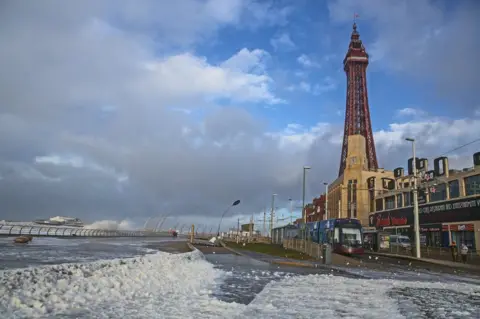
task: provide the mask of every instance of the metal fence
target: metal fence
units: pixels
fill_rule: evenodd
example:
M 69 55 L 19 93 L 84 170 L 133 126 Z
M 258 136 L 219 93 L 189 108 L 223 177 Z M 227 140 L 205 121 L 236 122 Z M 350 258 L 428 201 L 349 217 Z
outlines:
M 0 224 L 0 236 L 17 236 L 28 235 L 38 237 L 159 237 L 172 236 L 167 232 L 136 231 L 120 230 L 113 230 L 91 229 L 67 227 L 51 226 L 12 225 L 8 225 Z
M 272 240 L 268 237 L 259 236 L 245 237 L 237 236 L 234 236 L 230 237 L 223 237 L 222 240 L 226 242 L 237 242 L 237 238 L 238 240 L 238 242 L 245 243 L 266 243 L 270 244 Z
M 284 239 L 282 244 L 284 248 L 302 252 L 316 259 L 321 259 L 322 253 L 322 245 L 309 241 L 305 241 L 301 239 Z M 421 254 L 422 258 L 426 258 L 450 261 L 453 261 L 451 250 L 448 248 L 426 247 L 421 247 Z M 403 248 L 396 246 L 398 247 L 391 247 L 384 249 L 379 249 L 377 253 L 395 254 L 414 257 L 415 252 L 414 248 L 412 256 L 412 250 Z M 469 249 L 467 256 L 467 264 L 480 265 L 480 251 Z M 455 258 L 457 262 L 461 262 L 460 247 Z M 367 248 L 364 252 L 368 252 Z
M 322 259 L 322 251 L 323 253 L 322 247 L 323 245 L 315 243 L 310 241 L 306 241 L 301 239 L 284 239 L 282 244 L 285 249 L 289 249 L 304 253 L 311 257 L 318 259 Z
M 442 247 L 434 247 L 423 246 L 421 249 L 421 256 L 424 258 L 437 259 L 442 260 L 453 261 L 452 253 L 450 248 Z M 377 251 L 380 253 L 396 254 L 398 255 L 411 256 L 415 257 L 415 248 L 410 249 L 406 249 L 398 246 L 391 246 L 388 248 L 382 248 Z M 472 264 L 476 264 L 480 265 L 480 251 L 471 249 L 469 249 L 467 256 L 467 262 Z M 460 247 L 458 247 L 457 250 L 456 260 L 461 262 Z

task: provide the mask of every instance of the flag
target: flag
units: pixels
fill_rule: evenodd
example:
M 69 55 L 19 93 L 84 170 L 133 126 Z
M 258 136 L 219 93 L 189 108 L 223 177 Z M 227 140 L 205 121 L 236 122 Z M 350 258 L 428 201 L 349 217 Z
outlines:
M 354 19 L 358 18 L 359 16 L 359 14 L 358 13 L 354 13 Z

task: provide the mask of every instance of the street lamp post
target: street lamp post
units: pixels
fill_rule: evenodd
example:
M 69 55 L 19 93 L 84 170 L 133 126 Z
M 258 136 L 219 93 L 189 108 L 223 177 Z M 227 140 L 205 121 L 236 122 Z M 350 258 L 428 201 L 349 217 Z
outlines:
M 325 215 L 324 220 L 327 220 L 328 218 L 328 183 L 325 182 L 324 184 L 325 186 Z
M 220 233 L 219 235 L 222 219 L 223 221 L 223 218 L 230 209 L 231 207 L 236 206 L 240 203 L 240 200 L 237 200 L 235 201 L 226 209 L 222 215 L 218 226 L 217 233 L 217 237 L 219 237 Z
M 418 200 L 417 177 L 416 158 L 415 139 L 411 138 L 406 138 L 406 142 L 407 141 L 412 143 L 412 148 L 413 158 L 412 162 L 413 176 L 413 199 L 414 209 L 413 207 L 414 221 L 415 242 L 416 250 L 416 257 L 421 259 L 420 240 L 420 230 L 419 221 Z
M 302 210 L 304 222 L 304 239 L 307 240 L 306 226 L 307 220 L 306 212 L 305 207 L 305 197 L 306 179 L 306 171 L 311 168 L 308 166 L 304 166 L 303 169 L 303 179 L 302 198 Z

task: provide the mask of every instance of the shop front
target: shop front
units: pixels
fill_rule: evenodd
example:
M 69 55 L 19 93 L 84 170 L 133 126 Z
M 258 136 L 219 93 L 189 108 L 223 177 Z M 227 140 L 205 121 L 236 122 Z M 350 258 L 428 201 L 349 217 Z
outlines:
M 420 237 L 422 245 L 433 247 L 448 247 L 453 240 L 458 244 L 464 242 L 473 249 L 480 246 L 480 227 L 474 225 L 480 225 L 480 195 L 473 198 L 468 198 L 425 204 L 419 206 Z M 394 229 L 404 229 L 409 232 L 409 237 L 413 238 L 412 233 L 414 221 L 413 212 L 413 206 L 404 208 L 388 210 L 374 213 L 369 215 L 369 226 L 374 227 L 379 230 Z
M 458 244 L 465 243 L 469 247 L 474 249 L 476 245 L 475 244 L 475 232 L 474 223 L 459 223 L 461 224 L 453 223 L 442 224 L 443 242 L 454 242 Z

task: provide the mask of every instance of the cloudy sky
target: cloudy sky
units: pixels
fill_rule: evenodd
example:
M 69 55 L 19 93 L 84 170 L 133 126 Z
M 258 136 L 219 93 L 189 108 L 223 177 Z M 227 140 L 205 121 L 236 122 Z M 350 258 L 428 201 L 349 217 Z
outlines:
M 371 58 L 368 73 L 369 100 L 380 166 L 390 169 L 406 164 L 410 148 L 404 141 L 405 135 L 418 138 L 418 155 L 432 158 L 480 137 L 479 71 L 474 67 L 478 62 L 480 1 L 376 0 L 188 0 L 166 1 L 144 0 L 25 1 L 5 0 L 0 5 L 0 203 L 0 219 L 28 220 L 56 215 L 73 215 L 88 221 L 130 219 L 140 224 L 149 217 L 170 214 L 172 221 L 211 224 L 232 201 L 239 199 L 243 202 L 233 210 L 225 224 L 230 225 L 240 216 L 261 212 L 270 203 L 271 193 L 277 193 L 278 215 L 287 214 L 288 198 L 301 199 L 302 165 L 311 165 L 307 180 L 307 197 L 312 198 L 324 190 L 323 183 L 334 180 L 338 171 L 344 116 L 346 83 L 342 60 L 348 46 L 354 11 L 359 14 L 358 29 Z M 448 154 L 457 168 L 472 166 L 472 153 L 480 150 L 477 143 Z

